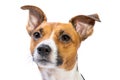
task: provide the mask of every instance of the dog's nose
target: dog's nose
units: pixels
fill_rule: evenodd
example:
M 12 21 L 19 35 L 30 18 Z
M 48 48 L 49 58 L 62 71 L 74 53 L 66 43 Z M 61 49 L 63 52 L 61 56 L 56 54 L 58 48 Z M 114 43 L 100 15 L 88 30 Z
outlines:
M 37 49 L 38 54 L 40 54 L 42 56 L 46 56 L 50 54 L 51 50 L 51 48 L 47 45 L 40 45 Z

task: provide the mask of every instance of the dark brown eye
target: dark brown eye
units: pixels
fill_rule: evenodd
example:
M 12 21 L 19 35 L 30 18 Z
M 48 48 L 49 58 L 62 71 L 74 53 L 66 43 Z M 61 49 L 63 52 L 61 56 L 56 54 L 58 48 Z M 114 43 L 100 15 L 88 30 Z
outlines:
M 66 34 L 64 34 L 60 36 L 60 40 L 63 42 L 67 42 L 71 40 L 70 36 Z
M 34 38 L 37 39 L 41 37 L 41 34 L 39 32 L 35 32 L 33 35 Z

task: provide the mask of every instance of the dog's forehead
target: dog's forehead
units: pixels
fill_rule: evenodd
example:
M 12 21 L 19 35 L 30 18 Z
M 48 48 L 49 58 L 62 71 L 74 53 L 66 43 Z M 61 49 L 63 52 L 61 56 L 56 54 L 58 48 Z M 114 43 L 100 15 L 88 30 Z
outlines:
M 36 30 L 38 30 L 42 28 L 50 29 L 51 31 L 56 30 L 69 30 L 74 29 L 71 23 L 64 23 L 50 22 L 44 22 L 40 25 L 39 26 Z

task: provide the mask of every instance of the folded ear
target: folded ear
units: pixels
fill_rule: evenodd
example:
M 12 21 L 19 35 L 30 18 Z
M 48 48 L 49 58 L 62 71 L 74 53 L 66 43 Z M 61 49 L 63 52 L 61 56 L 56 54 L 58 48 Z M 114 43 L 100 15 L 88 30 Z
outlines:
M 93 31 L 93 27 L 95 23 L 95 21 L 101 22 L 100 21 L 99 16 L 97 14 L 93 14 L 91 15 L 87 15 L 89 16 L 83 15 L 79 15 L 74 17 L 69 21 L 72 23 L 76 30 L 80 35 L 82 39 L 83 40 L 84 40 L 89 36 L 91 35 Z
M 24 10 L 29 10 L 29 18 L 27 28 L 28 33 L 31 34 L 32 31 L 37 27 L 44 21 L 47 21 L 47 19 L 43 11 L 39 8 L 35 6 L 27 5 L 23 6 L 20 8 Z

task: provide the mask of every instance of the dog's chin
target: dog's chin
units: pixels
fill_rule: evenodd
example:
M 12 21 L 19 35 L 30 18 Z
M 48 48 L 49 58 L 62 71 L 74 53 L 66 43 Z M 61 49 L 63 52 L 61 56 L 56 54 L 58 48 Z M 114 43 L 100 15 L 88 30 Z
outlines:
M 43 60 L 36 60 L 34 61 L 39 67 L 44 68 L 55 68 L 56 67 L 56 63 L 54 63 L 50 61 L 42 59 Z

